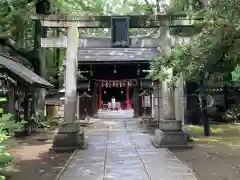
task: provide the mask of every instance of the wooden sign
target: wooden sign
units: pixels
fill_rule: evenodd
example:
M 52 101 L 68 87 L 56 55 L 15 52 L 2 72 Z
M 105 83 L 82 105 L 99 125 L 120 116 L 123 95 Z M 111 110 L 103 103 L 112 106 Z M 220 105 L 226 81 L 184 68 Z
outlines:
M 151 96 L 143 96 L 143 107 L 151 107 Z

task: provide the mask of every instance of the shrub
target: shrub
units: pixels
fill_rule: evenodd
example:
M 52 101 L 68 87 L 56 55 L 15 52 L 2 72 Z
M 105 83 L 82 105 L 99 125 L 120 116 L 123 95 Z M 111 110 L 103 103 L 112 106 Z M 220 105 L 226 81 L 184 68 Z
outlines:
M 0 180 L 5 180 L 5 177 L 2 175 L 1 174 L 4 170 L 9 164 L 13 159 L 11 155 L 6 151 L 6 147 L 3 145 L 3 141 L 7 140 L 13 134 L 15 130 L 21 128 L 24 122 L 18 123 L 16 123 L 14 119 L 12 114 L 4 114 L 3 109 L 0 108 L 0 115 L 1 113 L 0 120 Z M 5 98 L 0 98 L 0 104 L 1 102 L 5 102 L 8 100 Z

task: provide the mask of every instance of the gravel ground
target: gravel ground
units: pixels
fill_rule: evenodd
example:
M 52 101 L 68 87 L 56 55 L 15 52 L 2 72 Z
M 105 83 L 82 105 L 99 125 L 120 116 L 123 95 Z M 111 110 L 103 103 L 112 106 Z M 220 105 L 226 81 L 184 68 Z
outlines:
M 200 180 L 240 180 L 240 149 L 234 149 L 230 147 L 224 145 L 213 143 L 198 143 L 194 149 L 184 150 L 171 150 L 179 159 L 186 163 L 189 167 L 193 169 L 193 170 L 199 179 Z
M 39 135 L 37 136 L 31 136 L 21 140 L 17 140 L 18 145 L 8 150 L 13 156 L 14 160 L 11 166 L 7 170 L 6 175 L 7 173 L 7 180 L 53 180 L 58 173 L 65 164 L 72 153 L 65 153 L 59 154 L 48 151 L 52 144 L 52 141 L 50 140 L 47 141 L 39 140 Z M 50 132 L 49 137 L 52 137 L 52 134 Z M 46 133 L 44 136 L 45 137 Z

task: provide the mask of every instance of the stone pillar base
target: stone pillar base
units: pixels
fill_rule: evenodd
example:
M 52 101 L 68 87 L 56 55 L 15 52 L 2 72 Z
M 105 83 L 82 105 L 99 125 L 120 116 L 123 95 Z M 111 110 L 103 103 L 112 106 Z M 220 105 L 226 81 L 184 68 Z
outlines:
M 158 120 L 157 122 L 154 118 L 150 118 L 149 121 L 149 127 L 156 128 L 158 128 Z
M 170 132 L 169 131 L 173 132 L 177 132 L 182 130 L 182 121 L 180 120 L 160 120 L 159 123 L 159 129 L 161 129 L 162 131 L 166 131 Z
M 138 115 L 134 113 L 133 118 L 138 118 L 139 116 Z
M 145 114 L 144 113 L 141 117 L 143 121 L 146 120 L 150 120 L 152 118 L 151 115 Z
M 60 123 L 59 129 L 57 133 L 55 134 L 52 147 L 51 146 L 50 151 L 59 152 L 72 152 L 76 149 L 84 149 L 87 147 L 87 143 L 85 141 L 84 136 L 84 132 L 80 130 L 80 123 L 78 122 L 62 122 L 64 123 Z
M 182 131 L 181 126 L 181 121 L 173 120 L 160 120 L 159 124 L 159 128 L 162 128 L 160 129 L 155 129 L 154 135 L 154 139 L 152 140 L 152 144 L 157 148 L 191 148 L 193 147 L 192 144 L 188 144 L 188 135 L 187 133 Z

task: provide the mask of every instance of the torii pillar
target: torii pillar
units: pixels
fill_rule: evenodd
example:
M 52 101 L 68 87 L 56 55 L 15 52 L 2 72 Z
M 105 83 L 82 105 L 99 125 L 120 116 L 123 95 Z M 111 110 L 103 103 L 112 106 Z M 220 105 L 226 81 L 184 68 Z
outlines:
M 157 105 L 155 110 L 156 115 L 154 118 L 158 118 L 160 119 L 156 119 L 159 123 L 159 127 L 155 129 L 154 138 L 152 142 L 155 147 L 169 148 L 170 147 L 192 147 L 187 145 L 187 135 L 186 133 L 182 131 L 182 120 L 180 119 L 176 119 L 176 114 L 175 108 L 178 107 L 178 103 L 175 103 L 174 94 L 174 90 L 168 86 L 168 85 L 170 78 L 167 79 L 159 82 L 159 85 L 155 83 L 158 88 L 157 98 L 159 102 L 157 102 L 158 106 Z M 167 56 L 171 49 L 170 50 L 172 43 L 173 37 L 170 37 L 169 28 L 170 27 L 164 26 L 160 28 L 160 41 L 162 42 L 160 47 L 161 49 L 161 53 Z M 172 75 L 172 69 L 164 69 L 164 67 L 163 66 L 163 71 L 167 72 L 171 77 Z
M 64 113 L 64 121 L 60 123 L 58 132 L 55 135 L 53 143 L 51 150 L 57 151 L 59 152 L 72 151 L 81 147 L 84 145 L 84 133 L 80 131 L 80 122 L 76 122 L 76 117 L 77 95 L 77 79 L 78 59 L 77 61 L 79 42 L 78 40 L 79 36 L 78 29 L 78 25 L 76 21 L 72 21 L 50 20 L 45 19 L 41 20 L 42 26 L 51 27 L 63 27 L 67 28 L 67 38 L 60 38 L 56 39 L 60 42 L 60 44 L 54 43 L 53 38 L 42 39 L 42 47 L 61 47 L 66 48 L 66 54 L 65 77 L 65 90 Z
M 65 90 L 64 116 L 64 122 L 60 124 L 59 130 L 54 139 L 53 146 L 54 150 L 59 150 L 66 151 L 73 150 L 80 147 L 84 145 L 84 133 L 80 131 L 80 123 L 76 121 L 76 117 L 77 95 L 77 76 L 78 62 L 77 58 L 78 54 L 78 48 L 79 42 L 78 40 L 79 36 L 77 24 L 73 21 L 67 29 L 67 44 L 66 71 L 65 75 L 66 79 Z

